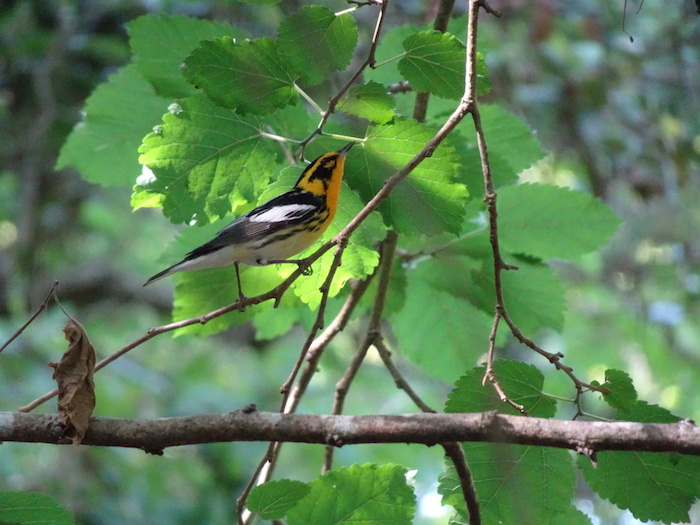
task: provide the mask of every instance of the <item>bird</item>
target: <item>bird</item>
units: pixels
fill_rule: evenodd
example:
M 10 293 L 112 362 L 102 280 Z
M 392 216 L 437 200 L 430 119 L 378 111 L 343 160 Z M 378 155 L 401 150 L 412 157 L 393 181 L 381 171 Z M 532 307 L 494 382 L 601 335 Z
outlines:
M 253 266 L 287 263 L 301 264 L 302 260 L 288 259 L 307 248 L 320 238 L 335 217 L 344 170 L 346 155 L 355 143 L 351 142 L 339 150 L 321 155 L 307 166 L 292 189 L 274 198 L 237 218 L 218 232 L 213 239 L 186 254 L 183 260 L 154 275 L 146 281 L 145 286 L 178 272 L 215 268 L 234 264 L 236 271 L 240 304 L 245 297 L 242 291 L 238 264 Z

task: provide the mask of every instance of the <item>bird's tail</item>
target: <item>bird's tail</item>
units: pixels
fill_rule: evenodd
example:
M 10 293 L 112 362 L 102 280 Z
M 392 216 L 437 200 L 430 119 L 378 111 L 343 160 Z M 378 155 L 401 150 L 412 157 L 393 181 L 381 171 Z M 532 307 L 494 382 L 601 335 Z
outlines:
M 182 261 L 154 275 L 147 280 L 142 286 L 146 286 L 154 282 L 166 277 L 183 269 L 182 266 L 188 261 Z

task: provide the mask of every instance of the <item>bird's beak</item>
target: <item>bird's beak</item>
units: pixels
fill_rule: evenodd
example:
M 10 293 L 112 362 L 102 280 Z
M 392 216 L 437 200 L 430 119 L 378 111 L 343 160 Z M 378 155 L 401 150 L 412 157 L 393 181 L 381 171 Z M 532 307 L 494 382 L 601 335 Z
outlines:
M 340 157 L 345 157 L 345 156 L 350 149 L 355 145 L 355 142 L 351 142 L 337 152 Z

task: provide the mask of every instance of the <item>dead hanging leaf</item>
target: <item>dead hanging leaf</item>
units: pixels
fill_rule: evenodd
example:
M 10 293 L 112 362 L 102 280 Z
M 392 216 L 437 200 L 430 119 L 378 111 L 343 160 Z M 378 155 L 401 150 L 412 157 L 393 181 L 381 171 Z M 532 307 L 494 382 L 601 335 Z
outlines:
M 70 344 L 68 349 L 58 364 L 49 363 L 54 370 L 53 378 L 58 383 L 58 413 L 64 428 L 61 437 L 62 442 L 80 444 L 87 430 L 90 418 L 96 403 L 93 377 L 96 358 L 94 349 L 83 327 L 75 319 L 70 319 L 63 330 L 66 337 Z

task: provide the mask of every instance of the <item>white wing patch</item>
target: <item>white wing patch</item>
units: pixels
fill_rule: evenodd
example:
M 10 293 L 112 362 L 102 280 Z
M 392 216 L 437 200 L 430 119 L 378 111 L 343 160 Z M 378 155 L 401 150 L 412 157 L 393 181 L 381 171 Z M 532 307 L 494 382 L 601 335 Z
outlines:
M 249 220 L 252 222 L 261 222 L 272 223 L 289 221 L 301 217 L 309 211 L 314 209 L 316 206 L 309 204 L 291 204 L 287 205 L 276 206 L 261 213 L 249 216 Z

